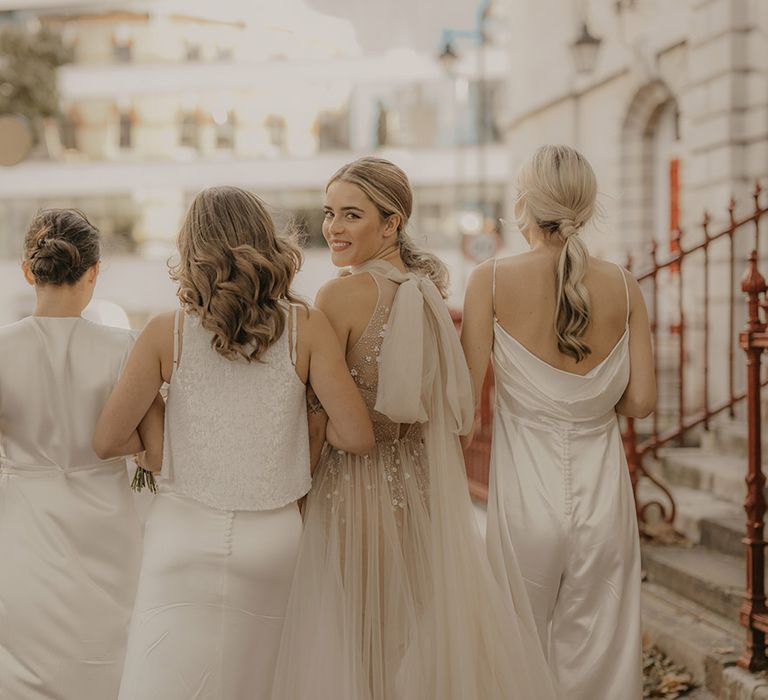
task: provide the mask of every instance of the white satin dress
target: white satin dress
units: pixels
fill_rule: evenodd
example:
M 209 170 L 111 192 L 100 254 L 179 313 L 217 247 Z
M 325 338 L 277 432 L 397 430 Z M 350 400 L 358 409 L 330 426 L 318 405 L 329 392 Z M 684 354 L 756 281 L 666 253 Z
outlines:
M 640 700 L 642 693 L 640 605 L 640 552 L 634 501 L 615 408 L 630 379 L 628 312 L 625 332 L 606 358 L 584 376 L 557 369 L 532 354 L 494 320 L 493 365 L 496 391 L 487 533 L 490 560 L 500 580 L 514 582 L 518 569 L 522 571 L 541 640 L 563 700 Z
M 123 666 L 129 619 L 136 588 L 140 551 L 140 529 L 134 506 L 124 459 L 100 461 L 91 448 L 92 433 L 134 341 L 130 331 L 98 325 L 78 317 L 58 318 L 29 317 L 0 329 L 0 698 L 10 700 L 115 700 Z

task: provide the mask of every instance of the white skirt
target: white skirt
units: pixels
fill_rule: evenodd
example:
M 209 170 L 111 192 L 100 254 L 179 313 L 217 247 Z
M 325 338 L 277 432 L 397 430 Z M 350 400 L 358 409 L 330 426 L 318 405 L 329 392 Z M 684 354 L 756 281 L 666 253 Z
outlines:
M 296 503 L 274 510 L 253 512 L 216 510 L 194 500 L 163 492 L 151 504 L 145 527 L 144 554 L 133 618 L 131 622 L 125 668 L 119 696 L 121 700 L 259 700 L 269 697 L 302 526 Z
M 128 626 L 136 588 L 140 551 L 140 530 L 131 495 L 124 460 L 113 461 L 69 472 L 46 468 L 19 468 L 0 463 L 0 698 L 11 700 L 115 700 L 118 692 L 123 665 Z

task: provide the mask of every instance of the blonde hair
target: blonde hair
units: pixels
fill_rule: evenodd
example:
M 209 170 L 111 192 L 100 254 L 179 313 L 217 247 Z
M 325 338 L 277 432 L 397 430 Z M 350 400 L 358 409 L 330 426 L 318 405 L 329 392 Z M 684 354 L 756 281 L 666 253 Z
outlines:
M 413 193 L 407 176 L 403 170 L 390 161 L 374 157 L 363 157 L 343 166 L 331 177 L 326 186 L 326 192 L 329 186 L 337 181 L 347 182 L 360 188 L 377 208 L 381 217 L 385 219 L 393 215 L 398 215 L 400 220 L 397 232 L 397 243 L 402 261 L 409 270 L 419 272 L 433 281 L 443 297 L 447 297 L 448 283 L 448 270 L 444 263 L 434 255 L 419 248 L 406 232 L 406 227 L 412 212 L 413 200 Z
M 171 276 L 179 285 L 178 296 L 185 309 L 199 317 L 202 326 L 213 334 L 211 345 L 214 350 L 229 360 L 243 358 L 248 361 L 259 361 L 264 352 L 284 333 L 286 326 L 286 302 L 304 303 L 292 294 L 290 285 L 304 258 L 293 234 L 277 235 L 274 223 L 263 202 L 255 195 L 238 187 L 211 187 L 199 193 L 192 202 L 179 231 L 177 243 L 181 260 L 171 270 Z
M 563 243 L 556 271 L 556 309 L 554 322 L 559 351 L 581 361 L 592 352 L 583 339 L 590 321 L 590 298 L 583 280 L 589 263 L 589 253 L 579 234 L 580 230 L 594 216 L 597 188 L 594 171 L 584 156 L 571 147 L 560 145 L 541 146 L 518 173 L 517 184 L 521 209 L 517 222 L 521 230 L 537 227 Z

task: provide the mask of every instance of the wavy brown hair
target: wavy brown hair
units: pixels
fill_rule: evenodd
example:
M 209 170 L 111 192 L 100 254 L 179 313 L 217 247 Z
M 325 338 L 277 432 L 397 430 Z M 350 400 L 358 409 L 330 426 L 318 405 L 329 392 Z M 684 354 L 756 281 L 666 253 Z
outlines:
M 584 340 L 591 316 L 591 305 L 588 291 L 583 281 L 589 264 L 589 252 L 579 234 L 583 226 L 590 221 L 596 210 L 597 183 L 593 169 L 584 156 L 571 147 L 562 145 L 547 145 L 539 148 L 519 172 L 517 179 L 521 208 L 518 225 L 522 231 L 535 226 L 563 244 L 556 271 L 556 289 L 557 303 L 554 322 L 559 351 L 574 358 L 578 363 L 590 354 L 591 349 Z
M 264 204 L 256 195 L 236 187 L 225 186 L 208 188 L 197 195 L 192 202 L 179 231 L 177 242 L 180 260 L 171 270 L 171 276 L 179 285 L 177 294 L 185 310 L 198 316 L 202 326 L 213 334 L 211 345 L 214 350 L 229 360 L 243 358 L 248 361 L 259 361 L 264 352 L 286 331 L 286 302 L 306 304 L 291 292 L 291 284 L 302 263 L 303 257 L 294 232 L 277 233 L 273 221 Z
M 397 232 L 397 243 L 402 261 L 406 268 L 420 273 L 431 279 L 443 297 L 447 296 L 449 278 L 446 265 L 436 256 L 418 247 L 406 229 L 413 207 L 413 193 L 407 176 L 403 170 L 390 161 L 375 157 L 363 157 L 343 166 L 331 177 L 326 186 L 326 191 L 334 181 L 344 181 L 359 187 L 377 208 L 381 217 L 385 219 L 394 214 L 399 215 L 400 223 Z

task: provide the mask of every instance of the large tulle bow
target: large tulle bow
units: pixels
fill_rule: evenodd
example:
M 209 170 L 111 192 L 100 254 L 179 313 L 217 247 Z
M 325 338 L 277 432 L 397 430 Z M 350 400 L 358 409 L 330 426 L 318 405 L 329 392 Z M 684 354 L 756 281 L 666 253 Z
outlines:
M 403 272 L 383 261 L 369 262 L 360 269 L 376 268 L 399 287 L 394 299 L 381 349 L 378 388 L 375 409 L 392 420 L 404 424 L 417 422 L 424 423 L 430 420 L 430 407 L 435 391 L 443 391 L 446 428 L 452 434 L 464 434 L 470 430 L 474 416 L 471 381 L 457 333 L 445 303 L 437 288 L 431 280 L 414 272 Z

